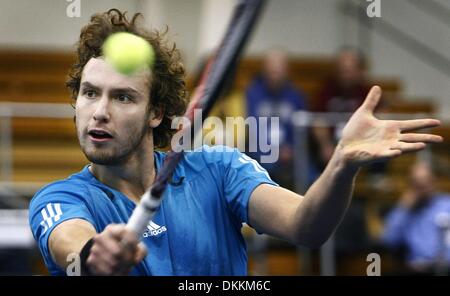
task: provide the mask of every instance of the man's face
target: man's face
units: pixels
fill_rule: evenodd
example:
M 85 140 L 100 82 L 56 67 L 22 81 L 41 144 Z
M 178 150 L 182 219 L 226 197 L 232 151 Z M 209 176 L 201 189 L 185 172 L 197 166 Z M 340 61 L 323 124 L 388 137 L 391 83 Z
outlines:
M 350 87 L 355 85 L 359 83 L 363 78 L 364 72 L 359 63 L 358 56 L 354 53 L 350 51 L 345 51 L 347 52 L 342 52 L 339 56 L 337 60 L 337 64 L 338 74 L 341 84 L 345 87 Z
M 101 58 L 92 58 L 85 66 L 82 73 L 80 88 L 76 103 L 76 123 L 78 139 L 83 152 L 91 162 L 103 165 L 114 165 L 121 164 L 128 159 L 140 146 L 153 135 L 149 130 L 149 114 L 148 110 L 150 74 L 149 69 L 130 76 L 125 76 L 115 71 L 110 64 Z
M 412 188 L 421 199 L 425 199 L 431 196 L 434 191 L 434 177 L 430 167 L 424 164 L 416 164 L 410 173 L 410 184 Z
M 284 52 L 278 51 L 274 51 L 267 54 L 264 60 L 264 74 L 270 87 L 273 89 L 277 89 L 283 85 L 287 77 L 288 73 L 288 60 L 287 56 Z

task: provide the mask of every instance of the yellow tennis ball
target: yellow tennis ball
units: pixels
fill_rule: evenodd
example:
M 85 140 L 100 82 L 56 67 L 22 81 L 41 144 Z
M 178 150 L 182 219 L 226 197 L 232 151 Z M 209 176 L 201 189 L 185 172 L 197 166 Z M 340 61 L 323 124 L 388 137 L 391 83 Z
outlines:
M 127 32 L 118 32 L 109 36 L 104 43 L 102 48 L 105 59 L 119 72 L 126 75 L 130 75 L 140 69 L 147 67 L 151 69 L 154 63 L 155 55 L 153 48 L 150 43 L 141 37 Z

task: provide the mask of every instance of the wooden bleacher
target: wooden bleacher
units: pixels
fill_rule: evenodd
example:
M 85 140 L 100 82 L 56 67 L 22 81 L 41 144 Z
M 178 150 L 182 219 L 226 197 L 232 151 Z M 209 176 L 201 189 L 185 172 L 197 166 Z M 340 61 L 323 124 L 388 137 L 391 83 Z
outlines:
M 14 181 L 27 181 L 46 182 L 66 177 L 70 173 L 82 168 L 87 161 L 79 150 L 73 119 L 14 118 L 12 122 L 14 146 Z M 73 55 L 69 53 L 53 52 L 0 51 L 0 102 L 14 102 L 71 103 L 70 93 L 65 87 L 65 82 L 68 70 L 74 59 Z M 291 68 L 291 76 L 296 86 L 302 89 L 311 102 L 315 100 L 324 81 L 330 74 L 332 67 L 332 59 L 328 57 L 309 57 L 307 58 L 293 58 Z M 406 99 L 401 99 L 402 83 L 397 79 L 386 79 L 381 78 L 372 80 L 374 84 L 379 84 L 389 96 L 389 110 L 396 113 L 433 113 L 433 107 L 427 99 L 411 102 Z M 260 70 L 261 62 L 261 57 L 248 57 L 242 61 L 237 72 L 235 88 L 243 90 Z M 407 156 L 393 162 L 391 166 L 393 177 L 403 175 L 412 161 Z M 447 132 L 445 128 L 440 128 L 443 133 Z
M 54 52 L 0 51 L 0 86 L 2 90 L 0 94 L 0 101 L 27 102 L 41 102 L 70 103 L 70 96 L 65 87 L 65 81 L 68 70 L 74 59 L 73 55 L 64 53 Z
M 12 122 L 14 147 L 13 154 L 13 182 L 31 182 L 42 185 L 51 181 L 64 178 L 71 174 L 80 170 L 87 162 L 78 145 L 73 119 L 14 118 Z M 66 76 L 69 68 L 74 59 L 73 54 L 56 52 L 34 52 L 0 51 L 0 102 L 71 103 L 70 94 L 65 87 Z M 415 160 L 415 155 L 410 154 L 392 161 L 389 166 L 389 179 L 394 186 L 391 190 L 384 194 L 373 190 L 369 185 L 369 180 L 364 172 L 357 181 L 356 196 L 364 196 L 369 200 L 368 213 L 381 205 L 392 205 L 400 194 L 407 186 L 405 176 L 411 165 Z M 311 103 L 317 98 L 321 85 L 331 72 L 332 60 L 328 57 L 310 57 L 308 58 L 293 58 L 291 76 L 296 86 L 304 91 Z M 389 99 L 388 110 L 394 113 L 433 113 L 433 107 L 426 98 L 412 101 L 402 97 L 402 84 L 398 78 L 375 78 L 372 83 L 381 85 Z M 296 253 L 272 253 L 268 257 L 269 269 L 272 274 L 296 274 L 297 270 Z M 261 60 L 260 56 L 243 59 L 237 72 L 235 88 L 243 90 L 260 70 Z M 450 162 L 448 151 L 450 147 L 450 127 L 446 126 L 435 130 L 437 134 L 443 135 L 447 142 L 432 149 L 441 164 L 449 168 Z M 450 192 L 450 183 L 445 175 L 437 180 L 440 189 Z M 353 267 L 344 267 L 346 274 L 358 274 Z M 378 221 L 369 217 L 369 227 L 376 228 Z M 250 257 L 250 266 L 254 263 Z
M 74 126 L 73 119 L 25 118 L 12 118 L 13 144 L 13 182 L 36 182 L 36 184 L 44 184 L 51 181 L 63 178 L 81 169 L 87 161 L 84 157 L 79 148 Z M 0 102 L 54 103 L 71 104 L 70 92 L 65 88 L 65 82 L 68 70 L 74 59 L 73 55 L 65 53 L 55 52 L 2 51 L 0 51 Z

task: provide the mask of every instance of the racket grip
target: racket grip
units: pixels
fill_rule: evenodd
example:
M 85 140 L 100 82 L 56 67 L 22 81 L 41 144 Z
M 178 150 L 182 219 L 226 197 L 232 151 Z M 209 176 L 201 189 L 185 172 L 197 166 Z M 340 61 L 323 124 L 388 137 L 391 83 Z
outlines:
M 147 190 L 142 197 L 140 203 L 137 205 L 127 223 L 126 228 L 127 228 L 135 232 L 139 240 L 142 236 L 142 235 L 146 230 L 148 224 L 153 217 L 160 205 L 161 199 L 155 197 L 150 194 L 151 190 Z

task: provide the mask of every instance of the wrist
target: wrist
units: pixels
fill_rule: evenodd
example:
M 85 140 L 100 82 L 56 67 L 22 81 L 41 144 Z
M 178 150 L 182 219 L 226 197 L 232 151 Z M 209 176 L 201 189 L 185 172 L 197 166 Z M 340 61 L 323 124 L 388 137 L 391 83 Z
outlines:
M 87 260 L 90 254 L 90 251 L 92 247 L 94 242 L 93 238 L 92 238 L 88 240 L 81 250 L 79 256 L 80 256 L 81 274 L 86 276 L 90 276 L 93 275 L 93 274 L 87 264 Z
M 356 175 L 359 171 L 361 166 L 352 160 L 351 156 L 347 154 L 343 148 L 339 142 L 330 160 L 330 163 L 340 172 L 341 172 L 346 175 Z

